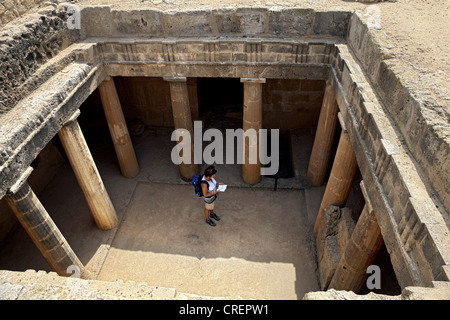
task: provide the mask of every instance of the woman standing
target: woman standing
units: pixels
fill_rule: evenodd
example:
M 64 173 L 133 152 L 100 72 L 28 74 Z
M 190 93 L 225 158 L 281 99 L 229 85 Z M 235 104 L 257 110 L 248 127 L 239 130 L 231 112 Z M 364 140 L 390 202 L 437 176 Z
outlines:
M 205 207 L 204 212 L 207 224 L 211 226 L 216 226 L 215 222 L 211 220 L 211 218 L 217 221 L 221 219 L 214 211 L 214 203 L 217 198 L 217 194 L 221 191 L 218 190 L 218 185 L 223 183 L 217 183 L 215 178 L 217 171 L 214 166 L 211 165 L 205 169 L 204 176 L 202 177 L 201 184 L 204 202 L 205 202 Z

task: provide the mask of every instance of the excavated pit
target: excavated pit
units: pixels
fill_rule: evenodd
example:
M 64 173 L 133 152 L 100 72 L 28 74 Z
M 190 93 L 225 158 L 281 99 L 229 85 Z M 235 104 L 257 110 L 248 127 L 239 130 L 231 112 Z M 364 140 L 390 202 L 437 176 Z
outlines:
M 345 206 L 352 211 L 352 219 L 356 224 L 365 202 L 359 181 L 364 181 L 385 242 L 374 262 L 383 269 L 381 293 L 397 296 L 405 286 L 432 286 L 432 281 L 448 281 L 448 258 L 445 240 L 448 236 L 447 193 L 440 185 L 446 175 L 437 180 L 424 179 L 425 172 L 438 176 L 417 154 L 421 152 L 414 148 L 413 157 L 406 151 L 411 142 L 390 112 L 391 100 L 381 82 L 396 80 L 378 53 L 362 45 L 370 31 L 356 14 L 344 11 L 319 12 L 309 9 L 270 10 L 249 8 L 168 13 L 151 10 L 138 11 L 147 28 L 131 24 L 130 12 L 104 6 L 94 7 L 86 6 L 80 11 L 85 23 L 80 30 L 66 30 L 59 21 L 52 28 L 63 40 L 45 63 L 31 67 L 29 72 L 41 76 L 34 81 L 24 82 L 30 96 L 17 94 L 6 100 L 0 146 L 7 146 L 2 151 L 1 196 L 5 195 L 27 167 L 35 168 L 28 182 L 82 263 L 98 280 L 143 282 L 205 296 L 269 299 L 301 299 L 307 292 L 323 290 L 313 228 L 326 185 L 311 187 L 306 176 L 326 83 L 332 86 L 343 122 L 338 123 L 327 173 L 329 176 L 341 130 L 349 133 L 359 167 Z M 204 128 L 234 129 L 243 127 L 243 78 L 265 79 L 262 96 L 262 128 L 281 130 L 283 139 L 283 161 L 278 175 L 264 177 L 258 184 L 250 186 L 242 180 L 240 164 L 218 164 L 218 180 L 228 184 L 229 189 L 219 197 L 216 208 L 222 218 L 214 229 L 205 224 L 201 199 L 195 196 L 191 185 L 180 179 L 179 168 L 169 159 L 174 142 L 169 139 L 174 128 L 168 77 L 186 77 L 192 119 L 203 122 Z M 56 133 L 78 108 L 81 112 L 78 121 L 119 219 L 119 226 L 103 232 L 97 228 Z M 97 86 L 110 76 L 114 79 L 140 167 L 138 177 L 127 179 L 121 175 Z M 3 200 L 0 204 L 2 218 L 0 269 L 22 271 L 29 269 L 51 271 L 50 267 Z M 49 15 L 50 22 L 68 19 L 59 11 Z M 377 72 L 367 74 L 367 67 L 377 63 Z M 61 43 L 73 38 L 78 41 L 65 47 Z M 361 294 L 371 291 L 363 286 Z M 18 117 L 26 113 L 25 122 Z

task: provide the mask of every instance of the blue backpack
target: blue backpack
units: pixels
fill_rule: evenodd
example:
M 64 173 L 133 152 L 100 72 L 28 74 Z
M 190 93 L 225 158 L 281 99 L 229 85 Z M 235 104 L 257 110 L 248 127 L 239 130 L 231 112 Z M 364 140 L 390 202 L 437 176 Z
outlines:
M 195 194 L 202 198 L 203 195 L 201 185 L 201 175 L 197 174 L 194 174 L 192 180 L 191 179 L 191 184 L 194 186 Z

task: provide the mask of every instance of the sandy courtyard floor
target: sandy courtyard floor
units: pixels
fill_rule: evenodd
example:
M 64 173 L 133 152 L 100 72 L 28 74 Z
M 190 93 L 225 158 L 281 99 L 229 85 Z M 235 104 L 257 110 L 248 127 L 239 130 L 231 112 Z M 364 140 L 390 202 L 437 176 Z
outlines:
M 308 291 L 319 290 L 316 279 L 312 254 L 308 246 L 308 233 L 304 194 L 302 190 L 279 190 L 275 192 L 267 189 L 229 188 L 217 200 L 216 211 L 222 218 L 214 228 L 205 223 L 202 208 L 202 200 L 194 195 L 192 186 L 141 182 L 137 186 L 97 279 L 112 281 L 119 279 L 150 283 L 168 287 L 173 287 L 182 292 L 213 296 L 265 299 L 299 299 Z

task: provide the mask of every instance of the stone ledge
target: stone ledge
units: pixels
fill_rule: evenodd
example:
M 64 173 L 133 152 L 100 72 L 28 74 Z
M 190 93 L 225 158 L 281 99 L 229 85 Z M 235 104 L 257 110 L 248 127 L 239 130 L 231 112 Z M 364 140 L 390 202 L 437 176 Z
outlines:
M 356 294 L 352 291 L 347 291 L 331 289 L 326 291 L 319 291 L 306 293 L 302 300 L 450 300 L 450 282 L 434 282 L 434 287 L 405 287 L 400 295 L 391 296 L 391 295 L 378 294 L 371 292 L 364 295 L 360 295 Z
M 176 289 L 149 285 L 146 283 L 136 283 L 132 281 L 120 281 L 111 282 L 96 280 L 87 280 L 70 277 L 60 277 L 56 273 L 52 272 L 29 270 L 24 272 L 8 271 L 4 270 L 0 272 L 0 300 L 189 300 L 242 299 L 239 297 L 216 297 L 202 296 L 194 294 L 177 292 Z

